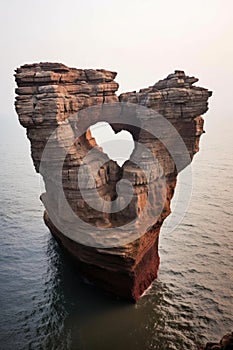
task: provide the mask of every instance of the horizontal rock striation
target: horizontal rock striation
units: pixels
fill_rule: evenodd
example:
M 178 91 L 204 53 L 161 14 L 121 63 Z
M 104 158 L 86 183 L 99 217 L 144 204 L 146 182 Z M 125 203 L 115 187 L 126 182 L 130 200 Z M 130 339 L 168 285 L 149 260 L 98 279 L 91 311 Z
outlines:
M 42 174 L 45 184 L 46 191 L 41 197 L 46 209 L 44 219 L 52 234 L 73 259 L 84 276 L 106 290 L 133 301 L 137 300 L 157 276 L 159 264 L 158 243 L 160 229 L 164 220 L 170 213 L 170 202 L 174 193 L 177 174 L 188 165 L 199 148 L 199 140 L 203 130 L 203 120 L 201 116 L 208 110 L 208 98 L 212 95 L 209 90 L 192 85 L 199 80 L 193 77 L 187 77 L 183 71 L 178 71 L 148 88 L 135 92 L 122 93 L 119 97 L 115 94 L 119 86 L 114 80 L 117 73 L 105 70 L 81 69 L 70 68 L 60 63 L 40 63 L 24 65 L 17 69 L 15 75 L 17 86 L 16 109 L 21 125 L 27 129 L 27 135 L 31 144 L 31 154 L 36 171 Z M 124 129 L 131 133 L 135 142 L 135 148 L 129 160 L 121 167 L 107 156 L 97 144 L 90 131 L 90 126 L 100 121 L 108 121 L 116 133 Z M 122 184 L 122 194 L 117 193 L 117 185 L 122 178 L 132 185 Z M 83 222 L 78 225 L 68 208 Z M 100 203 L 101 209 L 93 207 L 91 203 Z M 105 237 L 104 230 L 110 230 L 110 235 Z M 80 179 L 78 174 L 85 174 Z M 69 206 L 64 204 L 64 197 Z M 62 186 L 58 185 L 60 179 Z

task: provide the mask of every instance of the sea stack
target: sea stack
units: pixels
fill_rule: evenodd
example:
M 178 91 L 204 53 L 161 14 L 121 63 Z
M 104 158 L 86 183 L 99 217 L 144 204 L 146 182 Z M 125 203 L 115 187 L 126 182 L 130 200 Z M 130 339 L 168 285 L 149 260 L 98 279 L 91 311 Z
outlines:
M 81 69 L 69 68 L 62 63 L 45 63 L 25 64 L 16 70 L 16 109 L 21 125 L 26 128 L 31 145 L 31 155 L 36 170 L 43 176 L 46 192 L 41 195 L 41 199 L 45 206 L 44 221 L 59 244 L 73 259 L 82 275 L 98 286 L 112 293 L 132 301 L 137 301 L 157 276 L 159 264 L 158 245 L 160 228 L 164 220 L 170 213 L 170 203 L 174 193 L 178 173 L 189 165 L 194 155 L 199 149 L 199 139 L 203 132 L 203 115 L 208 109 L 208 102 L 211 92 L 204 88 L 194 86 L 198 79 L 186 76 L 183 71 L 178 70 L 153 85 L 138 92 L 128 92 L 117 96 L 118 85 L 115 81 L 116 73 L 102 69 Z M 132 134 L 135 144 L 135 148 L 130 158 L 121 167 L 107 156 L 92 137 L 90 127 L 100 121 L 107 121 L 116 133 L 126 130 Z M 121 182 L 121 192 L 117 187 Z

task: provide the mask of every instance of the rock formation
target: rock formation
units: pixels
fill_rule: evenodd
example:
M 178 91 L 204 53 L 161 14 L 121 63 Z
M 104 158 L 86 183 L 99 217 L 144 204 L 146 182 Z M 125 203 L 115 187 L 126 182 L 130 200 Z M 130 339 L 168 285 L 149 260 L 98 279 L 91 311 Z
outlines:
M 209 342 L 206 345 L 206 346 L 199 350 L 233 350 L 233 332 L 230 333 L 228 333 L 223 336 L 219 343 Z
M 158 247 L 159 231 L 164 220 L 170 213 L 170 204 L 176 184 L 177 174 L 190 163 L 194 155 L 198 150 L 200 136 L 203 132 L 203 120 L 201 116 L 208 110 L 208 99 L 212 94 L 206 89 L 193 86 L 198 79 L 186 76 L 183 71 L 178 71 L 148 88 L 135 92 L 124 93 L 117 97 L 118 84 L 114 80 L 117 74 L 108 70 L 76 69 L 57 63 L 25 64 L 16 70 L 16 109 L 21 125 L 27 129 L 27 136 L 31 143 L 31 154 L 36 171 L 42 174 L 45 184 L 46 192 L 41 197 L 46 209 L 44 219 L 51 232 L 64 249 L 74 260 L 82 274 L 97 285 L 106 290 L 133 301 L 137 300 L 157 276 L 159 262 Z M 90 126 L 97 122 L 107 120 L 116 133 L 123 129 L 131 133 L 135 142 L 135 148 L 129 160 L 120 167 L 106 155 L 96 143 L 90 132 Z M 84 223 L 77 227 L 75 219 L 68 212 L 61 194 L 63 191 L 66 200 L 75 215 Z M 122 194 L 117 193 L 117 183 L 123 179 L 131 183 L 130 191 L 127 184 L 123 184 Z M 103 211 L 91 206 L 91 202 L 96 203 L 102 198 Z M 106 228 L 111 230 L 109 236 L 101 236 Z M 82 169 L 86 176 L 80 180 L 78 176 Z M 57 183 L 61 175 L 62 189 Z M 120 211 L 112 210 L 119 205 Z M 127 203 L 122 208 L 119 203 Z M 187 155 L 183 150 L 185 146 Z

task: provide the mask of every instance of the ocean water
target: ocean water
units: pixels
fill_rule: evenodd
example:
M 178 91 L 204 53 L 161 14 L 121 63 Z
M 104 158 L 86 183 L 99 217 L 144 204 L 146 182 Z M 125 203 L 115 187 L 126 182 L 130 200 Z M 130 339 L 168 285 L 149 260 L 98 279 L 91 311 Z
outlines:
M 43 187 L 39 175 L 35 173 L 30 156 L 29 143 L 25 136 L 25 130 L 18 125 L 17 117 L 13 115 L 1 122 L 0 139 L 0 320 L 0 350 L 20 349 L 89 350 L 190 349 L 197 349 L 197 345 L 209 340 L 217 340 L 225 333 L 232 330 L 233 300 L 233 188 L 233 140 L 230 131 L 215 135 L 208 133 L 202 137 L 201 150 L 192 163 L 193 175 L 193 190 L 190 204 L 182 221 L 174 231 L 167 233 L 165 229 L 160 234 L 160 253 L 161 261 L 158 279 L 136 305 L 130 304 L 99 290 L 85 282 L 64 256 L 43 222 L 43 206 L 38 199 Z

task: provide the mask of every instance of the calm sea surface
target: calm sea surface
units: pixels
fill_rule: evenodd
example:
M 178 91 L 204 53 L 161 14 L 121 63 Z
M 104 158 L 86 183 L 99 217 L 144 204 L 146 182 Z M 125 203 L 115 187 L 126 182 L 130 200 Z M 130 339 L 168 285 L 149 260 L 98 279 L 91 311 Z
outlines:
M 43 207 L 39 199 L 43 186 L 32 165 L 29 147 L 23 128 L 18 125 L 16 116 L 12 116 L 7 123 L 1 123 L 0 138 L 0 339 L 0 350 L 27 349 L 63 349 L 92 350 L 195 349 L 197 344 L 210 339 L 217 339 L 233 328 L 233 192 L 233 139 L 230 132 L 216 135 L 207 134 L 202 137 L 201 150 L 193 162 L 193 192 L 190 205 L 183 220 L 177 228 L 169 234 L 162 230 L 160 238 L 160 251 L 161 263 L 158 279 L 136 305 L 129 304 L 100 291 L 85 283 L 63 255 L 42 220 Z

